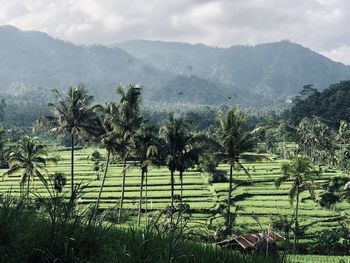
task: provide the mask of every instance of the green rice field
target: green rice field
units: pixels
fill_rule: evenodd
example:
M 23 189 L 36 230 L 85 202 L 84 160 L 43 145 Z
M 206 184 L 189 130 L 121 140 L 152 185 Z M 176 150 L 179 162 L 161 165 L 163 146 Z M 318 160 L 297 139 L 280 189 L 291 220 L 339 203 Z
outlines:
M 236 227 L 243 233 L 258 231 L 262 229 L 268 229 L 271 222 L 271 218 L 278 215 L 293 215 L 293 209 L 288 198 L 288 192 L 290 184 L 286 183 L 277 190 L 274 185 L 274 180 L 281 175 L 280 167 L 284 160 L 275 160 L 268 162 L 262 162 L 246 163 L 245 166 L 251 175 L 251 181 L 242 170 L 235 171 L 235 181 L 233 195 L 237 215 L 236 222 Z M 190 205 L 192 215 L 190 225 L 207 223 L 212 219 L 219 221 L 224 219 L 216 214 L 216 210 L 221 202 L 225 202 L 228 189 L 228 183 L 209 183 L 206 176 L 197 171 L 187 171 L 184 175 L 184 201 Z M 302 201 L 300 207 L 300 220 L 301 226 L 312 223 L 316 223 L 307 229 L 301 242 L 312 243 L 314 234 L 324 229 L 328 229 L 339 226 L 335 219 L 344 211 L 350 209 L 350 204 L 345 202 L 341 203 L 331 210 L 322 208 L 316 203 L 308 198 L 306 191 L 302 196 Z M 93 170 L 93 162 L 87 158 L 96 149 L 87 148 L 75 151 L 75 182 L 82 182 L 88 186 L 84 190 L 84 194 L 80 200 L 82 204 L 94 204 L 102 180 L 96 180 L 96 174 Z M 148 175 L 148 210 L 164 209 L 170 202 L 170 175 L 167 167 L 150 167 Z M 102 194 L 101 209 L 115 206 L 119 202 L 121 187 L 121 165 L 115 163 L 110 165 L 104 190 Z M 138 202 L 140 179 L 140 171 L 136 164 L 129 163 L 127 172 L 125 200 L 125 208 L 137 210 Z M 60 160 L 56 165 L 51 163 L 48 167 L 49 173 L 64 172 L 67 177 L 67 184 L 63 191 L 69 191 L 70 159 L 70 150 L 52 147 L 50 152 L 51 156 L 59 156 Z M 310 256 L 299 256 L 295 255 L 288 258 L 292 262 L 344 262 L 338 260 L 344 259 L 345 262 L 350 262 L 348 258 L 338 257 L 326 257 L 319 256 L 310 261 Z M 4 193 L 10 188 L 14 194 L 19 194 L 19 174 L 11 176 L 5 181 L 0 182 L 0 192 Z M 329 169 L 315 181 L 319 186 L 334 176 L 342 174 Z M 45 189 L 37 178 L 32 185 L 32 190 L 45 194 Z M 176 175 L 176 194 L 180 194 L 179 179 Z M 228 171 L 228 165 L 221 164 L 218 169 Z M 258 216 L 260 226 L 252 216 Z M 98 149 L 102 154 L 105 150 Z M 318 194 L 323 190 L 317 190 Z M 6 171 L 1 169 L 1 173 Z

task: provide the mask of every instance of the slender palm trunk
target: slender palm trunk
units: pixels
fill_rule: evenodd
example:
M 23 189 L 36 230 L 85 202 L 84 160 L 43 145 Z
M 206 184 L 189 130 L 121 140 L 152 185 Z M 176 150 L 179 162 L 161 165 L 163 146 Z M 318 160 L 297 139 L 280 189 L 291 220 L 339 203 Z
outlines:
M 146 172 L 145 175 L 145 209 L 146 219 L 146 223 L 148 223 L 148 172 Z
M 180 201 L 182 204 L 183 200 L 183 171 L 180 171 L 180 189 L 181 199 Z
M 27 181 L 27 190 L 26 197 L 27 201 L 26 199 L 28 205 L 29 201 L 29 197 L 30 185 L 30 178 L 28 178 Z
M 120 200 L 119 213 L 119 218 L 118 216 L 119 225 L 122 221 L 122 212 L 124 200 L 125 190 L 126 173 L 126 158 L 127 158 L 125 155 L 123 163 L 122 181 L 122 188 Z
M 297 186 L 296 191 L 296 199 L 295 216 L 294 221 L 295 219 L 295 225 L 294 242 L 294 252 L 296 252 L 297 248 L 298 239 L 299 229 L 298 217 L 299 203 L 299 186 Z
M 339 164 L 340 162 L 340 166 L 342 167 L 343 170 L 345 165 L 344 164 L 344 160 L 343 155 L 344 153 L 343 148 L 343 144 L 341 139 L 340 144 L 340 149 L 341 153 L 340 158 L 341 158 Z
M 174 172 L 175 171 L 171 170 L 171 204 L 173 207 L 174 203 Z
M 144 168 L 141 168 L 141 176 L 140 189 L 139 202 L 139 206 L 138 217 L 137 224 L 140 225 L 141 221 L 142 205 L 143 188 L 144 182 L 145 173 Z
M 71 197 L 73 197 L 74 187 L 74 147 L 75 149 L 74 142 L 74 135 L 75 134 L 71 133 Z
M 95 220 L 96 218 L 97 213 L 99 208 L 99 205 L 100 201 L 104 186 L 106 178 L 109 165 L 110 159 L 110 150 L 109 152 L 108 150 L 107 155 L 106 165 L 103 178 L 101 184 L 99 192 L 96 203 L 92 219 Z
M 24 198 L 24 183 L 22 182 L 20 182 L 20 197 L 23 198 Z
M 232 160 L 230 163 L 230 172 L 229 185 L 229 189 L 227 203 L 227 211 L 226 226 L 229 228 L 231 228 L 231 223 L 232 225 L 231 218 L 231 208 L 230 210 L 231 204 L 232 189 L 233 179 L 233 171 L 234 163 Z

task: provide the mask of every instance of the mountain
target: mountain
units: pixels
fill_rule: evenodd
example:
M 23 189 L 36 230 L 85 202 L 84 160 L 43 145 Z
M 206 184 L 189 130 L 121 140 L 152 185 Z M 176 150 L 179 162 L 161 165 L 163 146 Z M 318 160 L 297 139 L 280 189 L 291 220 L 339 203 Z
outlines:
M 30 86 L 39 86 L 43 89 L 50 90 L 54 88 L 64 89 L 71 85 L 82 83 L 86 84 L 91 91 L 100 98 L 108 98 L 113 92 L 115 87 L 119 84 L 138 83 L 144 85 L 146 95 L 151 92 L 150 88 L 159 87 L 173 76 L 164 72 L 158 70 L 122 50 L 118 48 L 111 48 L 104 46 L 79 46 L 53 38 L 44 33 L 22 31 L 10 26 L 1 26 L 0 31 L 0 91 L 12 93 L 16 91 L 18 85 L 23 83 Z
M 285 41 L 254 46 L 233 46 L 229 48 L 220 48 L 210 47 L 200 44 L 190 44 L 171 42 L 136 40 L 132 40 L 116 45 L 120 48 L 158 69 L 175 73 L 179 75 L 194 75 L 214 83 L 219 83 L 230 88 L 231 92 L 237 94 L 239 101 L 268 104 L 282 102 L 297 94 L 304 84 L 313 84 L 315 88 L 322 90 L 326 88 L 331 84 L 343 80 L 350 79 L 350 67 L 333 61 L 300 45 Z
M 165 86 L 157 92 L 157 100 L 159 101 L 171 103 L 174 102 L 198 104 L 206 104 L 209 97 L 212 104 L 220 105 L 228 99 L 229 95 L 228 91 L 219 86 L 219 84 L 212 83 L 207 80 L 199 78 L 193 75 L 191 76 L 187 76 L 179 75 L 169 81 L 166 86 Z M 218 92 L 219 89 L 222 92 Z
M 100 100 L 110 99 L 116 86 L 120 84 L 137 83 L 143 86 L 145 103 L 157 104 L 159 102 L 216 105 L 228 104 L 257 105 L 281 104 L 297 94 L 304 84 L 312 84 L 321 90 L 338 81 L 350 79 L 350 67 L 330 60 L 300 45 L 284 41 L 253 46 L 235 46 L 228 48 L 217 48 L 204 45 L 155 41 L 134 40 L 107 47 L 102 45 L 88 46 L 75 45 L 52 37 L 43 32 L 23 31 L 11 26 L 0 26 L 0 93 L 7 97 L 28 94 L 36 94 L 41 91 L 45 94 L 53 88 L 64 89 L 71 85 L 85 83 L 91 92 Z

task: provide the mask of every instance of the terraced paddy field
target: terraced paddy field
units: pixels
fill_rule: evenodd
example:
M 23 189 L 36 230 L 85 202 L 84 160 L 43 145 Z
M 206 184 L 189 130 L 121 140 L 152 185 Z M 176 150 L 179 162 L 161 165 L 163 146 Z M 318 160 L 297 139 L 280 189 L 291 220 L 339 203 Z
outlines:
M 350 261 L 350 257 L 348 256 L 329 256 L 311 255 L 291 255 L 287 256 L 287 262 L 298 263 L 349 263 Z
M 288 193 L 291 183 L 287 183 L 276 189 L 274 185 L 275 179 L 281 175 L 280 167 L 284 160 L 277 160 L 269 162 L 244 163 L 251 176 L 250 180 L 242 170 L 235 171 L 235 175 L 233 195 L 235 207 L 237 214 L 236 222 L 237 228 L 244 233 L 270 228 L 271 218 L 280 215 L 293 215 L 293 207 L 289 204 Z M 223 218 L 216 214 L 216 210 L 221 202 L 225 202 L 228 189 L 228 182 L 209 184 L 206 176 L 197 171 L 187 171 L 184 176 L 184 202 L 190 204 L 192 216 L 191 224 L 197 224 L 206 223 L 215 218 L 214 222 L 223 222 Z M 305 231 L 305 235 L 301 242 L 312 243 L 314 234 L 322 230 L 338 226 L 336 220 L 342 212 L 346 212 L 350 207 L 347 202 L 341 203 L 331 210 L 322 208 L 316 203 L 308 198 L 306 191 L 302 196 L 302 201 L 300 207 L 300 222 L 302 227 L 306 225 L 311 224 Z M 81 202 L 85 204 L 94 204 L 102 180 L 96 180 L 96 174 L 93 170 L 93 162 L 87 158 L 96 149 L 88 148 L 75 151 L 75 182 L 83 181 L 87 186 L 82 197 Z M 148 209 L 155 210 L 165 208 L 170 202 L 170 176 L 167 167 L 150 167 L 148 175 Z M 119 202 L 121 187 L 121 165 L 115 163 L 110 166 L 101 202 L 101 208 L 113 207 Z M 136 164 L 129 162 L 127 174 L 125 200 L 125 208 L 137 210 L 140 182 L 140 171 Z M 68 149 L 58 148 L 52 148 L 50 154 L 59 156 L 61 160 L 56 164 L 50 164 L 48 168 L 51 174 L 57 171 L 66 173 L 67 179 L 67 185 L 63 191 L 69 191 L 70 153 Z M 0 192 L 4 193 L 11 188 L 14 194 L 19 194 L 19 174 L 9 177 L 7 181 L 0 182 Z M 329 169 L 316 180 L 316 184 L 319 186 L 334 176 L 341 175 L 341 173 Z M 38 178 L 32 187 L 34 191 L 44 194 L 46 193 Z M 180 194 L 179 178 L 176 176 L 176 194 Z M 228 171 L 228 165 L 220 165 L 219 169 Z M 253 218 L 253 215 L 258 216 L 261 228 Z M 105 150 L 98 149 L 102 154 Z M 318 194 L 323 190 L 317 190 Z
M 270 163 L 249 163 L 245 164 L 251 175 L 251 182 L 244 177 L 243 171 L 236 172 L 237 176 L 235 181 L 234 192 L 234 198 L 238 200 L 235 203 L 238 216 L 236 222 L 241 229 L 261 231 L 261 228 L 251 216 L 255 214 L 258 218 L 262 228 L 268 229 L 271 222 L 271 218 L 281 215 L 289 215 L 291 218 L 293 214 L 293 208 L 289 202 L 288 195 L 291 183 L 285 183 L 279 189 L 275 189 L 274 182 L 281 174 L 280 167 L 284 160 L 277 160 Z M 336 221 L 343 211 L 346 212 L 350 205 L 345 201 L 339 204 L 331 210 L 322 208 L 315 202 L 310 199 L 307 192 L 301 193 L 301 201 L 299 213 L 301 227 L 311 225 L 305 229 L 304 239 L 300 242 L 310 243 L 314 235 L 324 229 L 340 226 Z M 315 182 L 318 189 L 315 193 L 320 194 L 323 190 L 320 189 L 322 184 L 326 182 L 332 177 L 342 175 L 336 171 L 329 170 L 321 175 Z M 227 184 L 224 183 L 212 184 L 220 200 L 224 201 L 227 193 Z M 220 169 L 227 169 L 229 166 L 221 165 Z

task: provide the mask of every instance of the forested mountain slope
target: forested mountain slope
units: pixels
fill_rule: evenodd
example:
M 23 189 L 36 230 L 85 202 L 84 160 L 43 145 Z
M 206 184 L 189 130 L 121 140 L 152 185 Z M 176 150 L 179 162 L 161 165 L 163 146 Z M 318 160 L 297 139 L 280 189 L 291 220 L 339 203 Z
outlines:
M 186 103 L 210 105 L 236 104 L 247 105 L 260 105 L 283 104 L 296 95 L 303 85 L 310 84 L 321 90 L 338 81 L 350 79 L 350 67 L 333 61 L 299 45 L 284 41 L 254 46 L 234 46 L 230 48 L 215 48 L 199 44 L 193 44 L 138 40 L 125 42 L 113 47 L 99 45 L 91 46 L 79 46 L 51 37 L 45 33 L 20 30 L 11 26 L 0 26 L 0 90 L 3 96 L 13 96 L 22 91 L 33 88 L 41 90 L 45 93 L 53 88 L 64 89 L 71 85 L 82 83 L 86 84 L 91 93 L 95 95 L 99 101 L 110 97 L 118 84 L 136 83 L 143 85 L 144 103 Z
M 310 84 L 321 90 L 338 81 L 350 79 L 350 67 L 333 61 L 300 45 L 285 41 L 254 46 L 233 46 L 229 48 L 216 48 L 198 44 L 194 45 L 182 43 L 172 43 L 156 41 L 133 40 L 119 44 L 118 47 L 139 58 L 156 68 L 184 75 L 195 75 L 215 83 L 224 85 L 233 93 L 243 100 L 248 97 L 253 104 L 277 102 L 283 102 L 296 95 L 303 85 Z

